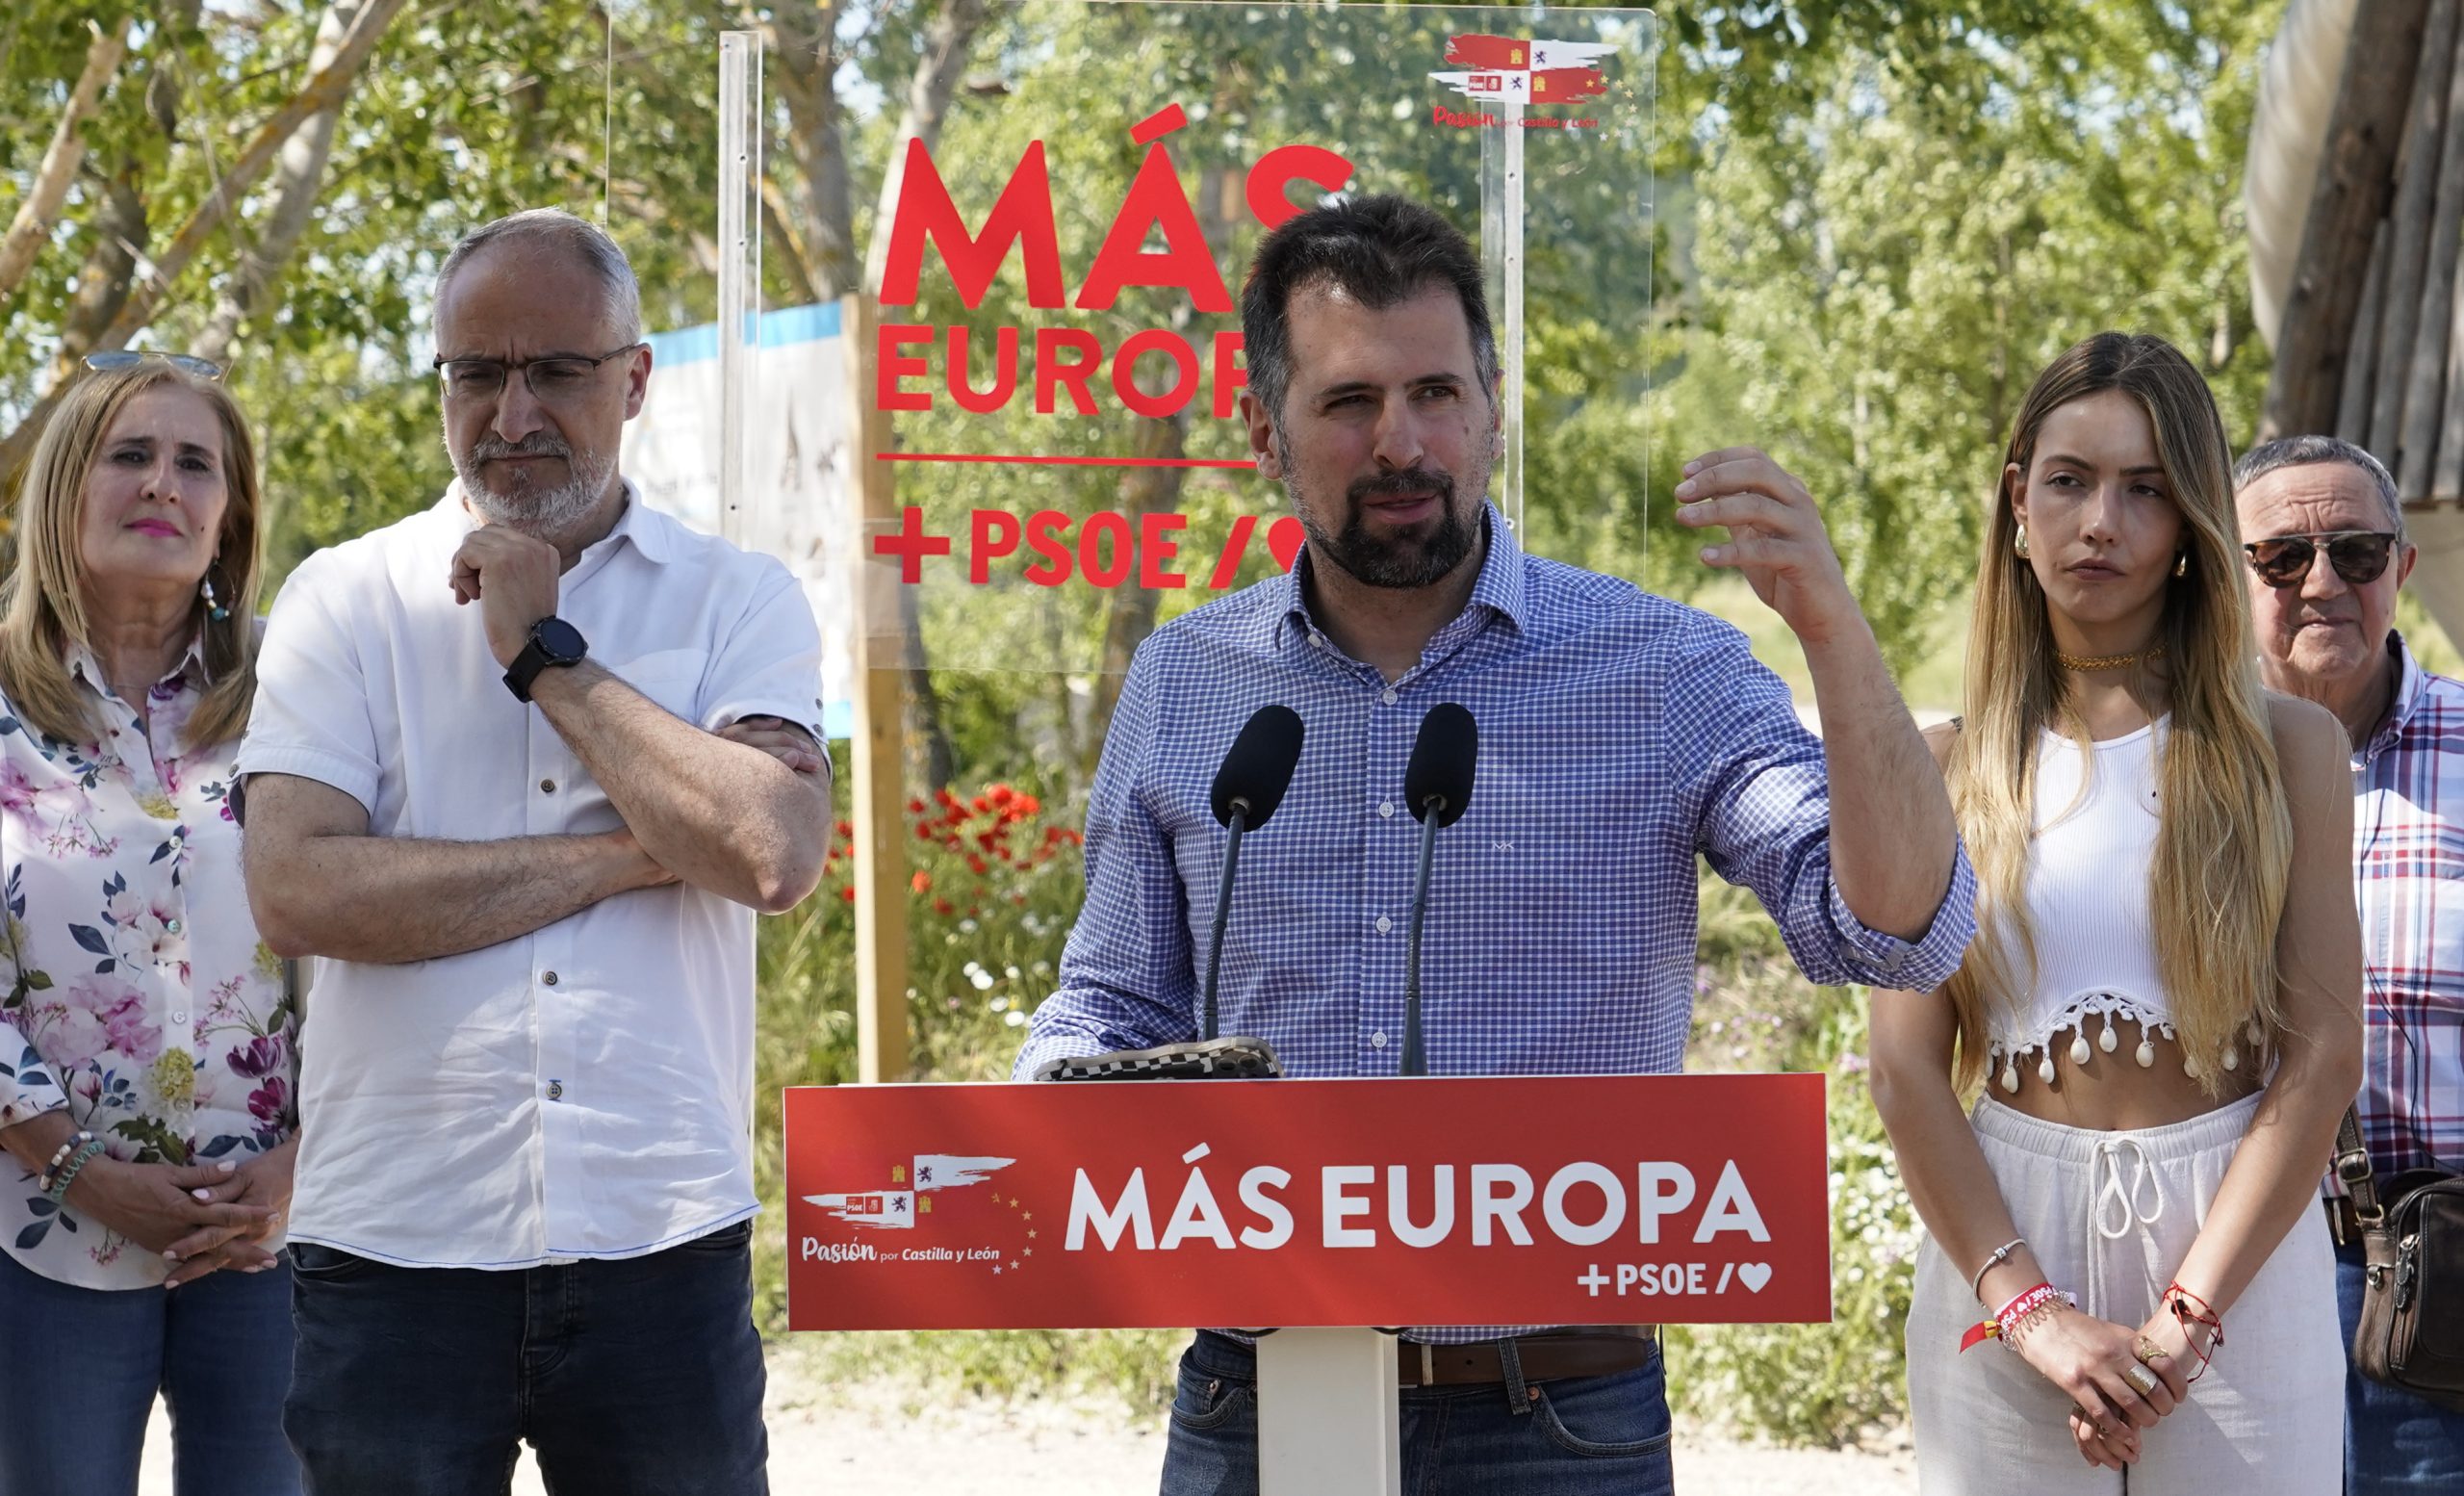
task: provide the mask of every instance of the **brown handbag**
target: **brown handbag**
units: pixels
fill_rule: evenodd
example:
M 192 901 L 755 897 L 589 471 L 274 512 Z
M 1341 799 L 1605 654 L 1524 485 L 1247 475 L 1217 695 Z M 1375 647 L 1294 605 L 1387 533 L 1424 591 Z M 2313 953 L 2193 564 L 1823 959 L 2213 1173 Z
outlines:
M 2351 1197 L 2365 1250 L 2365 1292 L 2352 1348 L 2353 1362 L 2362 1375 L 2454 1411 L 2464 1412 L 2464 1176 L 2437 1169 L 2409 1170 L 2387 1180 L 2383 1195 L 2372 1167 L 2355 1111 L 2348 1108 L 2339 1128 L 2336 1171 Z

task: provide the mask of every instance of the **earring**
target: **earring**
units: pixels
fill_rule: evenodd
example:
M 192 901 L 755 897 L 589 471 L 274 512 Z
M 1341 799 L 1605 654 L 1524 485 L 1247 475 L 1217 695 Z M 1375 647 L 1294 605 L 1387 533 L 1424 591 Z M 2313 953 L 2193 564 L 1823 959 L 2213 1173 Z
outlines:
M 2015 531 L 2013 546 L 2015 555 L 2022 559 L 2028 558 L 2030 554 L 2026 529 L 2022 527 Z
M 209 574 L 203 580 L 201 586 L 201 597 L 207 608 L 209 620 L 218 623 L 227 620 L 230 615 L 229 609 L 218 601 Z
M 2188 567 L 2187 552 L 2177 554 L 2175 565 L 2172 569 L 2172 576 L 2176 579 L 2186 578 Z

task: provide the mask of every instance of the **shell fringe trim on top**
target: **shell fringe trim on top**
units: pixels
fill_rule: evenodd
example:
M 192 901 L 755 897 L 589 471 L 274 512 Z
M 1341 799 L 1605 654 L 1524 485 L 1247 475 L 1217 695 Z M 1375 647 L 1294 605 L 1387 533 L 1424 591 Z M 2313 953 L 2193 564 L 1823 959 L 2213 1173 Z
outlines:
M 2154 1037 L 2177 1041 L 2175 1026 L 2159 1007 L 2122 993 L 2095 991 L 2075 998 L 2040 1025 L 2034 1034 L 2016 1039 L 1999 1031 L 1990 1036 L 1987 1071 L 2005 1093 L 2015 1094 L 2020 1086 L 2020 1059 L 2032 1053 L 2040 1056 L 2034 1068 L 2039 1080 L 2049 1085 L 2054 1079 L 2053 1043 L 2061 1033 L 2073 1033 L 2067 1049 L 2073 1066 L 2087 1066 L 2096 1049 L 2109 1054 L 2119 1048 L 2117 1020 L 2138 1024 L 2141 1036 L 2132 1055 L 2141 1068 L 2152 1068 L 2155 1062 Z M 2243 1032 L 2254 1055 L 2264 1053 L 2264 1032 L 2255 1019 L 2246 1024 Z M 2239 1047 L 2228 1045 L 2220 1063 L 2226 1071 L 2237 1070 L 2241 1060 Z M 2090 1019 L 2101 1017 L 2103 1026 L 2091 1046 Z M 2186 1074 L 2197 1074 L 2187 1055 L 2182 1063 Z

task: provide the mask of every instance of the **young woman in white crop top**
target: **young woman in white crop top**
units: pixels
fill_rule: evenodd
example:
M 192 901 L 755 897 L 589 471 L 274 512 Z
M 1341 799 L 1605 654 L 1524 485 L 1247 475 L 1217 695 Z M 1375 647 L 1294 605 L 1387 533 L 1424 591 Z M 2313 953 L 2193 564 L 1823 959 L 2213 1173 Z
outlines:
M 2338 1122 L 2359 1084 L 2360 944 L 2349 882 L 2350 795 L 2344 737 L 2323 709 L 2263 692 L 2255 671 L 2222 426 L 2194 366 L 2160 339 L 2106 333 L 2071 348 L 2040 374 L 2015 423 L 1980 568 L 1962 723 L 1931 733 L 1979 879 L 1979 934 L 1961 971 L 1939 993 L 1876 994 L 1873 1015 L 1873 1092 L 1927 1233 L 1906 1334 L 1919 1483 L 1926 1496 L 2092 1492 L 2314 1496 L 2340 1483 L 2343 1369 L 2329 1245 L 2314 1199 Z

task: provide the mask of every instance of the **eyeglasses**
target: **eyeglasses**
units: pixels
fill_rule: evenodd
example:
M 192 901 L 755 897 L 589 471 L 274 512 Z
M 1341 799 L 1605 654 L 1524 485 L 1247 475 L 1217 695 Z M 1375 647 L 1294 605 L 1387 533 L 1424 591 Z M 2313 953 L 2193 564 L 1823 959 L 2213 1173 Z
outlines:
M 219 381 L 224 374 L 222 367 L 209 360 L 192 355 L 157 350 L 112 349 L 87 353 L 82 360 L 85 367 L 95 372 L 113 372 L 132 368 L 148 361 L 161 361 L 190 374 L 212 381 Z
M 2249 543 L 2244 547 L 2253 571 L 2268 584 L 2280 589 L 2299 585 L 2308 575 L 2319 550 L 2323 546 L 2335 573 L 2349 585 L 2360 586 L 2375 581 L 2386 570 L 2396 537 L 2392 532 L 2349 530 L 2279 536 Z
M 520 370 L 533 398 L 545 402 L 570 398 L 583 391 L 601 365 L 649 345 L 637 341 L 599 356 L 561 355 L 519 361 L 474 358 L 448 359 L 439 354 L 432 363 L 440 373 L 446 396 L 450 400 L 476 401 L 494 400 L 502 392 L 509 370 Z

